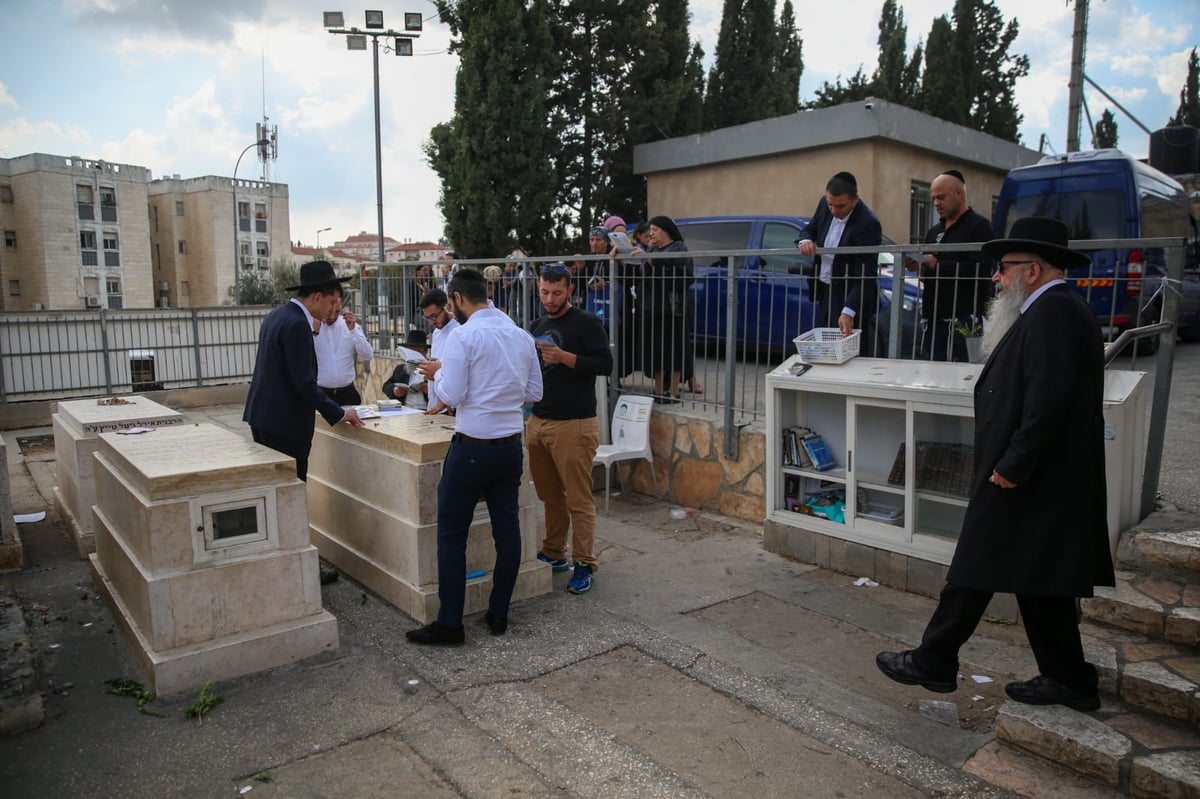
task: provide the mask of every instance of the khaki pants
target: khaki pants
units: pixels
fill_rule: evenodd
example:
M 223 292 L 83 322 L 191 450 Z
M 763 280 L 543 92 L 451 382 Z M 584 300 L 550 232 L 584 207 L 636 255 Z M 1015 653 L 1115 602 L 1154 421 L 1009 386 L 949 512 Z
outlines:
M 545 508 L 546 534 L 540 552 L 553 559 L 567 558 L 567 531 L 573 530 L 570 559 L 588 564 L 594 571 L 598 564 L 593 552 L 596 512 L 593 494 L 592 462 L 598 447 L 599 429 L 597 418 L 562 420 L 548 420 L 532 415 L 528 420 L 526 434 L 530 469 L 538 496 Z

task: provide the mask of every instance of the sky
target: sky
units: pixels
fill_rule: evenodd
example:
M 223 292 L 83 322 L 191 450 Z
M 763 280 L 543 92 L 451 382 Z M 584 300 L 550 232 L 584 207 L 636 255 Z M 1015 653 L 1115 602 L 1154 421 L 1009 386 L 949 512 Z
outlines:
M 289 185 L 291 239 L 307 245 L 328 244 L 377 227 L 372 53 L 347 51 L 344 37 L 326 33 L 321 11 L 342 10 L 348 26 L 361 26 L 365 7 L 287 0 L 0 0 L 0 157 L 40 152 L 146 166 L 155 176 L 232 175 L 240 152 L 255 141 L 255 125 L 265 114 L 278 130 L 278 159 L 269 164 L 269 179 Z M 438 180 L 421 151 L 431 127 L 452 117 L 457 58 L 446 51 L 451 37 L 428 0 L 411 0 L 405 4 L 372 3 L 390 29 L 402 28 L 404 12 L 423 13 L 426 24 L 410 58 L 380 51 L 384 234 L 400 241 L 434 241 L 442 235 Z M 1200 0 L 1092 0 L 1085 72 L 1152 131 L 1164 126 L 1177 107 L 1190 48 L 1200 45 Z M 1048 153 L 1065 151 L 1068 79 L 1074 7 L 1068 0 L 997 0 L 1006 20 L 1019 19 L 1020 34 L 1012 51 L 1030 56 L 1031 73 L 1017 84 L 1023 144 L 1036 149 L 1045 134 Z M 841 0 L 835 5 L 795 0 L 803 42 L 802 102 L 811 99 L 822 82 L 875 68 L 880 0 Z M 951 12 L 954 0 L 901 0 L 911 48 L 926 37 L 934 17 Z M 723 0 L 691 0 L 692 34 L 712 62 Z M 1149 136 L 1115 107 L 1122 148 L 1140 157 L 1149 150 Z M 262 178 L 264 169 L 252 150 L 241 160 L 238 178 Z M 1085 95 L 1094 120 L 1112 104 L 1090 86 Z M 1084 147 L 1091 143 L 1085 119 L 1082 123 Z

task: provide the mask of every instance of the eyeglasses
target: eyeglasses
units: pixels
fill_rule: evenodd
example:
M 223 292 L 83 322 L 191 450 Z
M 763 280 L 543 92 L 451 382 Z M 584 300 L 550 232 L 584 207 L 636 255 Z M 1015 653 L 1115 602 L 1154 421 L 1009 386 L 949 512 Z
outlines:
M 993 272 L 1002 274 L 1008 269 L 1012 267 L 1030 266 L 1042 263 L 1037 260 L 1029 259 L 1031 260 L 1000 260 L 996 262 Z
M 567 275 L 569 272 L 569 268 L 565 265 L 561 263 L 549 263 L 543 265 L 540 271 L 544 275 Z

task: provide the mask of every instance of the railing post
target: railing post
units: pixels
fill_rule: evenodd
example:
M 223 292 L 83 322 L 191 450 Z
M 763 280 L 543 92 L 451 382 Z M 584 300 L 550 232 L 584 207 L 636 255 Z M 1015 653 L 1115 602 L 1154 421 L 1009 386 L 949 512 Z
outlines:
M 903 261 L 903 253 L 896 253 L 894 257 L 892 281 L 892 295 L 889 322 L 889 333 L 888 356 L 891 360 L 899 357 L 901 342 L 901 330 L 904 312 L 905 292 L 905 271 Z M 923 318 L 919 307 L 916 314 L 916 320 Z
M 193 351 L 196 373 L 196 382 L 198 388 L 204 386 L 202 371 L 201 344 L 198 322 L 198 313 L 196 308 L 190 308 L 190 313 L 192 326 L 193 342 Z
M 1149 427 L 1139 514 L 1143 519 L 1153 511 L 1159 482 L 1168 409 L 1173 373 L 1173 366 L 1184 264 L 1186 257 L 1186 240 L 1180 240 L 1179 244 L 1167 248 L 1167 277 L 1162 291 L 1163 305 L 1161 318 L 1172 323 L 1170 327 L 1160 333 L 1154 380 L 1154 387 Z
M 110 359 L 112 355 L 109 349 L 106 310 L 102 308 L 99 312 L 100 320 L 101 344 L 103 355 L 105 378 L 106 393 L 111 396 L 113 394 Z
M 739 429 L 734 420 L 734 408 L 736 393 L 735 381 L 737 348 L 737 292 L 736 257 L 726 255 L 726 282 L 727 286 L 725 340 L 725 401 L 723 410 L 724 444 L 723 448 L 725 456 L 730 459 L 737 459 L 739 455 Z

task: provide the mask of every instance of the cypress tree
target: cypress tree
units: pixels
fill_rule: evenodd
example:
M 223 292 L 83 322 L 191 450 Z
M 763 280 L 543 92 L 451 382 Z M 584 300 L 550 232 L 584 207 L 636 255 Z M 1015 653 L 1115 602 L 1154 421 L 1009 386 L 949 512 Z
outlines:
M 709 72 L 703 109 L 703 129 L 710 130 L 735 124 L 738 95 L 742 90 L 742 74 L 739 68 L 743 62 L 742 43 L 742 32 L 745 0 L 724 0 L 721 20 L 713 65 Z
M 905 83 L 908 76 L 906 60 L 907 50 L 907 28 L 905 24 L 903 12 L 898 6 L 896 0 L 884 0 L 878 25 L 879 33 L 877 40 L 879 51 L 878 63 L 871 81 L 873 94 L 880 98 L 907 105 L 912 105 L 912 87 Z
M 1180 93 L 1180 103 L 1175 115 L 1167 121 L 1169 125 L 1189 125 L 1195 127 L 1200 127 L 1200 58 L 1197 54 L 1197 49 L 1193 48 L 1190 53 L 1188 64 L 1188 70 L 1184 85 Z
M 1026 55 L 1011 55 L 1009 51 L 1019 32 L 1018 22 L 1015 18 L 1005 25 L 1002 14 L 991 0 L 981 0 L 977 6 L 977 52 L 973 55 L 975 95 L 967 94 L 971 105 L 970 124 L 977 129 L 989 134 L 1015 142 L 1019 140 L 1019 127 L 1023 119 L 1015 100 L 1015 83 L 1029 72 L 1029 61 Z
M 918 110 L 960 124 L 966 124 L 968 120 L 968 110 L 960 61 L 955 45 L 955 36 L 949 20 L 943 15 L 933 20 L 925 51 L 925 67 L 922 83 Z
M 1096 123 L 1094 137 L 1094 145 L 1097 149 L 1114 148 L 1118 146 L 1118 130 L 1116 121 L 1111 109 L 1106 109 Z
M 775 116 L 790 114 L 799 110 L 799 86 L 803 71 L 803 46 L 796 23 L 794 8 L 791 0 L 784 0 L 778 31 L 777 57 L 774 72 L 774 80 L 777 96 L 773 110 Z

